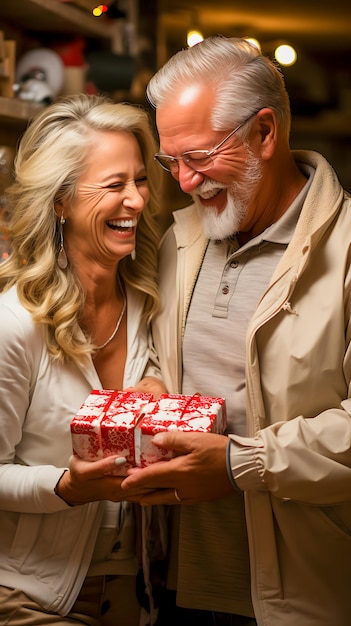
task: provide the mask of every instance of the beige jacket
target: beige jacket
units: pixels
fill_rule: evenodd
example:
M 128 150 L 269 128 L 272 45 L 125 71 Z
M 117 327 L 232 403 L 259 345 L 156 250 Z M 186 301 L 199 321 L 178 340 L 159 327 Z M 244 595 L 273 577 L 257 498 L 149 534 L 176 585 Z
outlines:
M 349 626 L 351 622 L 351 400 L 350 395 L 351 367 L 351 278 L 350 255 L 351 229 L 351 199 L 342 189 L 332 168 L 322 156 L 315 152 L 293 152 L 297 162 L 307 163 L 316 170 L 293 237 L 251 321 L 247 336 L 247 438 L 232 437 L 231 466 L 238 485 L 245 493 L 246 520 L 249 539 L 253 604 L 258 626 L 296 626 L 297 621 L 303 626 Z M 181 344 L 188 306 L 207 242 L 203 237 L 194 206 L 174 213 L 175 224 L 165 235 L 161 251 L 161 285 L 164 307 L 153 327 L 154 341 L 159 356 L 163 378 L 170 391 L 181 392 Z

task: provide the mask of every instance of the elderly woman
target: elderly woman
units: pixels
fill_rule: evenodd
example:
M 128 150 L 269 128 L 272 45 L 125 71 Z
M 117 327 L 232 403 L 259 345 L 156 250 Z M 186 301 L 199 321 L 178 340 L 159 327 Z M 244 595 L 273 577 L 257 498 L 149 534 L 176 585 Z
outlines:
M 99 474 L 94 478 L 68 469 L 71 453 L 70 420 L 93 388 L 148 390 L 157 397 L 164 389 L 148 349 L 148 326 L 158 307 L 157 274 L 157 207 L 159 178 L 153 158 L 155 145 L 147 114 L 136 106 L 114 103 L 101 96 L 75 95 L 58 100 L 37 114 L 22 138 L 15 163 L 15 181 L 8 193 L 10 214 L 9 232 L 12 254 L 0 267 L 0 576 L 0 623 L 18 625 L 118 624 L 132 626 L 139 624 L 140 610 L 134 587 L 141 560 L 137 548 L 135 505 L 124 501 L 118 476 Z

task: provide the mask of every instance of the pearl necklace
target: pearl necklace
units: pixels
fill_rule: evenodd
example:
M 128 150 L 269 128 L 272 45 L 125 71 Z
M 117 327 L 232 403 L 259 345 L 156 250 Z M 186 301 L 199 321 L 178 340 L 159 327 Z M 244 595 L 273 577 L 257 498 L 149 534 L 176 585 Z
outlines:
M 96 346 L 96 350 L 101 350 L 107 346 L 114 338 L 118 331 L 124 314 L 126 309 L 126 298 L 123 292 L 122 291 L 123 297 L 123 306 L 120 314 L 117 321 L 116 326 L 113 332 L 109 338 L 100 346 Z

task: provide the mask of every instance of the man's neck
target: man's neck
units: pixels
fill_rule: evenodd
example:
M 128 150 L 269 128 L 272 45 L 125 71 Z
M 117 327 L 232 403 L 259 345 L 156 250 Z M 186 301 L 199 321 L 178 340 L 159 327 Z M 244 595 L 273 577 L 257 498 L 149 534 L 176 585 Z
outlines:
M 271 194 L 266 195 L 266 204 L 265 208 L 256 211 L 258 218 L 253 224 L 251 228 L 250 227 L 237 233 L 237 238 L 240 246 L 244 245 L 248 241 L 262 233 L 268 227 L 277 222 L 288 209 L 304 187 L 307 181 L 306 177 L 297 167 L 292 172 L 290 180 L 285 179 L 284 184 L 281 188 L 277 187 L 273 190 Z M 261 201 L 264 192 L 259 194 Z

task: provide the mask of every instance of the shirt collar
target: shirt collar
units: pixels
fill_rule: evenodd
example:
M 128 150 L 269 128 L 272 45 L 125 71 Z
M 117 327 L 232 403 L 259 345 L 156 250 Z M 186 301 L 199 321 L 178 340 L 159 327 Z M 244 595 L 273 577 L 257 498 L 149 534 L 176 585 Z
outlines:
M 304 165 L 304 174 L 309 177 L 305 185 L 289 207 L 277 221 L 268 227 L 256 237 L 250 241 L 256 244 L 263 241 L 267 241 L 280 244 L 289 244 L 293 236 L 299 216 L 308 193 L 315 172 L 314 168 Z

